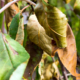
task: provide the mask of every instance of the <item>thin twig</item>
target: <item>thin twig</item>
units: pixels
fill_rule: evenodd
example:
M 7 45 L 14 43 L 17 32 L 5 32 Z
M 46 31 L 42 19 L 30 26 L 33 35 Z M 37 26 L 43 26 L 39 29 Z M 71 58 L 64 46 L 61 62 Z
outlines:
M 20 0 L 14 0 L 16 1 L 12 1 L 8 3 L 2 8 L 0 9 L 0 13 L 1 13 L 10 6 L 15 3 L 19 1 Z
M 31 5 L 28 5 L 24 7 L 21 11 L 21 13 L 27 8 Z
M 0 9 L 0 13 L 1 13 L 5 10 L 10 6 L 15 3 L 19 1 L 20 0 L 14 0 L 16 1 L 12 1 L 8 3 L 2 8 Z M 25 1 L 31 4 L 32 5 L 36 6 L 37 5 L 33 2 L 29 0 L 22 0 Z
M 4 23 L 5 21 L 5 16 L 3 16 L 3 19 L 2 28 L 1 32 L 2 30 L 2 33 L 6 34 L 7 33 L 7 29 L 6 31 Z
M 4 33 L 8 33 L 7 32 L 4 25 L 5 18 L 3 14 L 3 20 L 2 25 L 1 29 L 2 27 L 2 32 Z M 1 9 L 4 5 L 5 1 L 3 0 L 1 0 Z

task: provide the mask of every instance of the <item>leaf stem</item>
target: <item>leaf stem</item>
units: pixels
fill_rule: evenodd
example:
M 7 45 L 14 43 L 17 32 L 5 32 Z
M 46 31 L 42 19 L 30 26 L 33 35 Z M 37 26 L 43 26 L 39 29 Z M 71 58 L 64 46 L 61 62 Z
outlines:
M 31 5 L 28 5 L 24 7 L 21 11 L 21 13 L 27 8 Z

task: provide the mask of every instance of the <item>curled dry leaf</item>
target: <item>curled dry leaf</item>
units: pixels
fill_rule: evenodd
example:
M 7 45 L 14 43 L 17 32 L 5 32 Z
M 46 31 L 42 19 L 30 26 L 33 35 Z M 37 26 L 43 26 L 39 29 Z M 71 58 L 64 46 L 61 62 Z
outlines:
M 74 36 L 72 31 L 69 25 L 67 27 L 67 47 L 63 49 L 58 49 L 58 54 L 61 61 L 68 71 L 74 76 L 78 79 L 80 79 L 80 74 L 76 73 L 77 57 L 76 46 L 76 45 Z
M 36 14 L 34 14 L 30 16 L 27 24 L 27 32 L 30 40 L 37 45 L 47 53 L 50 55 L 51 55 L 52 51 L 52 45 L 51 44 L 52 38 L 51 38 L 47 35 L 46 34 L 45 30 L 39 23 L 35 15 Z
M 22 45 L 23 45 L 24 35 L 24 27 L 23 18 L 23 16 L 20 20 L 18 28 L 18 31 L 16 37 L 16 41 L 20 43 Z
M 12 5 L 8 8 L 5 10 L 5 18 L 7 27 L 8 27 L 8 23 L 11 22 L 12 19 L 15 15 L 16 14 L 19 12 L 19 7 L 18 9 L 17 5 L 14 4 Z M 6 4 L 11 1 L 13 0 L 5 0 L 5 4 Z
M 56 62 L 53 62 L 52 58 L 46 53 L 44 51 L 44 55 L 43 53 L 41 61 L 39 64 L 39 68 L 40 80 L 49 80 L 53 78 L 54 77 L 58 80 L 59 80 L 59 74 L 60 76 L 59 71 L 57 67 Z
M 66 37 L 67 22 L 67 19 L 65 15 L 57 8 L 48 4 L 46 5 L 40 0 L 37 4 L 35 8 L 35 13 L 38 19 L 38 20 L 40 23 L 45 29 L 46 33 L 56 41 L 57 46 L 61 48 L 65 48 L 67 46 Z
M 75 4 L 74 5 L 74 11 L 75 13 L 80 15 L 80 0 L 76 0 Z
M 80 79 L 80 73 L 79 75 L 76 71 L 77 60 L 76 45 L 74 36 L 72 31 L 69 25 L 67 25 L 66 31 L 67 37 L 66 35 L 67 41 L 67 47 L 63 49 L 58 49 L 58 54 L 60 58 L 61 61 L 68 71 L 74 76 L 78 79 Z M 50 50 L 52 48 L 47 48 L 45 49 L 49 49 L 49 51 L 47 51 L 42 47 L 44 43 L 45 46 L 46 42 L 45 44 L 46 41 L 47 40 L 43 41 L 45 40 L 42 40 L 41 45 L 41 47 L 39 44 L 41 39 L 43 39 L 44 37 L 41 38 L 40 36 L 42 34 L 42 37 L 43 35 L 43 31 L 41 29 L 41 28 L 35 27 L 37 28 L 33 27 L 35 28 L 32 28 L 34 25 L 33 25 L 35 21 L 36 20 L 31 21 L 33 22 L 29 24 L 30 20 L 30 17 L 29 20 L 27 29 L 30 28 L 31 26 L 32 31 L 32 33 L 29 29 L 28 32 L 29 30 L 28 34 L 30 35 L 29 39 L 30 37 L 30 40 L 36 44 L 43 49 L 43 50 L 49 54 L 51 53 L 48 53 Z M 43 7 L 44 6 L 40 4 L 40 6 L 36 12 L 36 14 L 39 14 L 37 16 L 39 20 L 40 24 L 41 22 L 44 27 L 44 24 L 47 25 L 46 20 L 45 16 L 44 18 L 45 15 L 43 9 L 44 11 Z M 52 32 L 51 31 L 49 27 L 46 32 L 47 32 L 48 35 L 50 35 L 48 33 Z M 35 33 L 33 34 L 38 36 L 36 37 L 37 36 L 31 37 L 31 32 L 32 34 Z M 56 46 L 54 44 L 53 47 L 54 51 L 53 49 L 54 52 Z M 35 26 L 38 24 L 36 21 Z M 45 26 L 45 31 L 47 27 L 48 26 Z M 40 35 L 40 32 L 39 31 L 41 30 L 42 32 L 41 33 Z M 41 11 L 41 12 L 38 11 L 42 10 Z M 49 44 L 51 42 L 50 40 Z M 39 5 L 38 3 L 37 6 Z M 32 19 L 34 19 L 33 17 Z M 56 35 L 58 35 L 57 33 Z M 30 27 L 29 26 L 30 24 Z

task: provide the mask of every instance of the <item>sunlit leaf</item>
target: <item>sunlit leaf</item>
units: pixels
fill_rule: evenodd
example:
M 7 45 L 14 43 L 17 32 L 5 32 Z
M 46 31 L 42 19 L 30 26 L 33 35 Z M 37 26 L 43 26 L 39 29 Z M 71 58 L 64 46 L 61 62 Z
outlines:
M 18 76 L 16 77 L 20 79 L 22 76 L 25 68 L 30 56 L 29 55 L 26 51 L 19 43 L 12 39 L 7 35 L 5 37 L 0 31 L 0 46 L 1 44 L 0 51 L 1 51 L 0 54 L 0 80 L 9 80 L 9 79 L 11 75 L 14 71 L 14 69 L 15 71 L 17 67 L 21 65 L 19 64 L 23 64 L 25 62 L 27 63 L 24 65 L 23 66 L 22 70 L 19 71 L 23 71 L 22 72 L 21 76 Z M 19 74 L 18 72 L 17 74 Z M 10 80 L 12 80 L 11 78 Z
M 17 68 L 12 74 L 9 80 L 16 80 L 14 79 L 18 80 L 22 80 L 22 77 L 24 73 L 27 63 L 27 61 L 23 63 L 18 66 Z
M 45 30 L 39 23 L 35 15 L 36 14 L 34 14 L 30 16 L 29 19 L 29 20 L 27 24 L 27 32 L 30 40 L 37 45 L 46 52 L 50 55 L 51 55 L 52 51 L 52 45 L 51 44 L 52 38 L 51 38 L 46 34 Z
M 50 5 L 50 4 L 47 5 L 41 2 L 41 1 L 39 2 L 38 2 L 35 8 L 35 12 L 38 19 L 38 20 L 43 27 L 44 27 L 47 34 L 55 40 L 58 47 L 63 48 L 67 46 L 66 37 L 67 22 L 67 18 L 66 18 L 65 14 L 62 13 L 59 9 L 55 7 Z
M 80 79 L 80 74 L 79 74 L 76 72 L 77 58 L 76 45 L 74 36 L 72 31 L 69 25 L 67 25 L 67 20 L 65 16 L 58 8 L 50 6 L 51 5 L 46 5 L 45 7 L 45 3 L 43 6 L 41 1 L 40 1 L 35 8 L 35 12 L 39 22 L 40 22 L 40 23 L 45 29 L 47 34 L 51 37 L 56 41 L 58 48 L 59 46 L 58 53 L 59 57 L 61 61 L 68 71 L 78 79 Z M 56 47 L 54 44 L 53 49 Z M 61 46 L 63 49 L 60 49 Z M 46 21 L 47 19 L 47 23 Z M 54 31 L 54 35 L 53 33 Z
M 18 1 L 18 4 L 19 10 L 22 4 L 22 1 L 20 1 L 22 0 Z

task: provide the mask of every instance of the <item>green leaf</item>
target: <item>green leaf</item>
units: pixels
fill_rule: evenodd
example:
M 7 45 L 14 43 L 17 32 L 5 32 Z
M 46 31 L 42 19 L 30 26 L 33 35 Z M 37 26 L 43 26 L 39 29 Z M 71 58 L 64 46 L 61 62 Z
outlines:
M 6 35 L 6 38 L 8 42 L 8 41 L 12 48 L 17 52 L 16 54 L 19 53 L 19 55 L 15 56 L 16 57 L 15 60 L 13 59 L 13 61 L 15 61 L 15 66 L 14 67 L 17 66 L 17 64 L 19 60 L 19 63 L 21 63 L 20 61 L 22 61 L 25 62 L 26 59 L 29 59 L 30 56 L 29 55 L 26 50 L 23 48 L 23 46 L 22 46 L 17 42 L 16 41 L 9 37 L 9 35 Z M 14 58 L 14 56 L 12 56 Z M 18 58 L 18 61 L 17 61 Z M 13 54 L 12 54 L 13 55 Z M 19 59 L 20 59 L 20 60 Z M 17 62 L 16 61 L 17 61 Z
M 3 11 L 0 15 L 0 28 L 1 30 L 3 19 L 4 13 Z
M 53 6 L 57 6 L 57 0 L 48 0 L 48 3 Z
M 1 45 L 0 50 L 0 80 L 4 80 L 5 77 L 8 72 L 9 74 L 9 71 L 13 68 L 9 59 L 9 55 L 8 54 L 7 49 L 3 40 L 2 35 L 0 32 L 0 47 Z M 4 55 L 5 55 L 5 56 L 4 57 Z
M 16 80 L 14 79 L 18 80 L 21 80 L 24 73 L 25 67 L 26 69 L 26 64 L 28 62 L 23 63 L 19 66 L 17 68 L 12 74 L 10 78 L 10 80 Z
M 73 77 L 69 76 L 68 80 L 73 80 Z
M 18 4 L 19 10 L 22 4 L 22 1 L 20 1 L 22 0 L 18 1 Z
M 63 48 L 67 47 L 66 35 L 67 25 L 67 20 L 66 15 L 62 13 L 59 9 L 55 7 L 50 5 L 50 4 L 47 5 L 42 2 L 38 2 L 36 6 L 35 7 L 35 13 L 37 17 L 39 22 L 44 28 L 48 36 L 53 38 L 54 39 L 56 43 L 59 48 Z
M 9 33 L 12 38 L 15 39 L 16 37 L 17 32 L 19 24 L 20 17 L 20 13 L 19 13 L 15 15 L 11 22 L 10 28 L 9 29 Z
M 39 69 L 38 65 L 36 68 L 36 80 L 40 80 Z
M 27 25 L 24 25 L 24 40 L 23 45 L 25 48 L 26 44 L 27 40 L 28 40 L 28 36 L 26 28 Z
M 79 30 L 77 35 L 76 38 L 76 43 L 78 55 L 80 56 L 80 30 Z
M 9 77 L 10 79 L 11 80 L 14 80 L 12 78 L 15 74 L 20 76 L 16 76 L 18 77 L 14 79 L 17 80 L 21 80 L 23 74 L 27 64 L 30 57 L 29 55 L 23 47 L 17 42 L 9 37 L 9 35 L 6 35 L 6 38 L 1 32 L 0 35 L 0 47 L 1 45 L 0 50 L 0 80 L 9 80 Z M 20 70 L 22 72 L 21 75 L 18 71 Z M 10 75 L 12 77 L 10 78 Z M 12 74 L 12 76 L 11 75 Z

